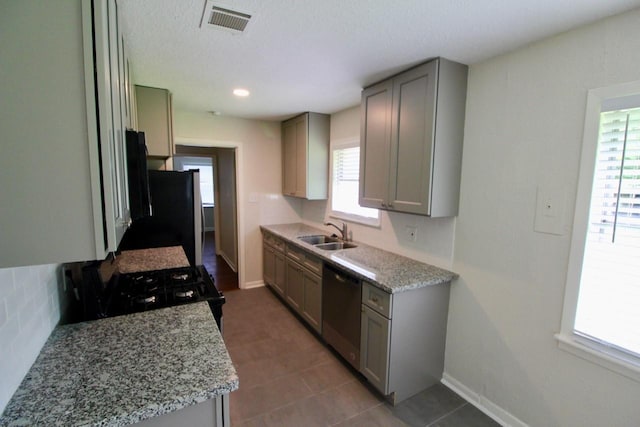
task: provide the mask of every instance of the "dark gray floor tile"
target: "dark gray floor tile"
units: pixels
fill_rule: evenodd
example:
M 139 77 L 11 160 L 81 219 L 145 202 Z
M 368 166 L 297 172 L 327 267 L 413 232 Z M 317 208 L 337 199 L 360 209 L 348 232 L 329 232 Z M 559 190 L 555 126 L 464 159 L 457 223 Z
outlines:
M 394 416 L 400 419 L 410 426 L 418 426 L 423 427 L 441 418 L 445 415 L 459 408 L 467 402 L 452 391 L 440 384 L 436 384 L 428 389 L 402 402 L 396 406 L 390 408 Z
M 469 427 L 499 427 L 500 425 L 492 419 L 470 404 L 466 404 L 461 408 L 428 426 L 431 427 L 462 427 L 460 426 Z

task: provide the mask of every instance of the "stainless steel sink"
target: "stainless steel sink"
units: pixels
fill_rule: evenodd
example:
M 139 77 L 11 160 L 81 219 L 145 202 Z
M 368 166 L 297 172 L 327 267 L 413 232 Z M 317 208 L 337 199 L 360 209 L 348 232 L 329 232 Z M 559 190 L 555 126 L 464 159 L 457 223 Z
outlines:
M 325 244 L 327 243 L 338 242 L 338 239 L 336 238 L 324 235 L 310 235 L 306 236 L 302 236 L 298 237 L 298 239 L 306 243 L 313 245 Z
M 357 245 L 351 243 L 343 242 L 330 242 L 332 243 L 315 244 L 314 246 L 319 249 L 330 251 L 337 250 L 353 248 L 357 247 Z

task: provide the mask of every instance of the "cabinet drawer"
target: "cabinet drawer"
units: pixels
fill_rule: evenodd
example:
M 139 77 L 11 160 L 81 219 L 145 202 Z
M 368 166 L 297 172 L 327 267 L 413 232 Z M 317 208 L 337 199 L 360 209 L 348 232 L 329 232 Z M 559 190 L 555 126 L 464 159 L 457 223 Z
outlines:
M 264 242 L 270 245 L 274 248 L 280 252 L 285 252 L 285 244 L 283 240 L 279 239 L 279 238 L 265 232 L 264 237 Z
M 322 275 L 322 265 L 323 267 L 322 261 L 312 256 L 305 254 L 305 258 L 303 262 L 303 264 L 307 269 L 316 274 L 320 276 Z
M 291 245 L 287 244 L 289 245 L 286 245 L 286 253 L 288 257 L 296 261 L 301 264 L 304 264 L 306 256 L 305 257 L 305 252 L 301 249 L 296 248 L 295 246 Z
M 390 319 L 392 317 L 391 308 L 391 303 L 392 295 L 366 282 L 363 282 L 362 287 L 362 303 L 379 313 Z

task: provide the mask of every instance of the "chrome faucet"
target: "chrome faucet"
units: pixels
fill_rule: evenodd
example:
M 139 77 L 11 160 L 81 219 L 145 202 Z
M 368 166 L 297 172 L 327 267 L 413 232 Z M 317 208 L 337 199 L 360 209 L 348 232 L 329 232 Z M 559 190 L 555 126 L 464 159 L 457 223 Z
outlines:
M 328 226 L 332 226 L 336 228 L 341 234 L 341 239 L 344 241 L 349 241 L 347 225 L 344 221 L 341 228 L 335 224 L 331 222 L 325 222 L 324 225 Z

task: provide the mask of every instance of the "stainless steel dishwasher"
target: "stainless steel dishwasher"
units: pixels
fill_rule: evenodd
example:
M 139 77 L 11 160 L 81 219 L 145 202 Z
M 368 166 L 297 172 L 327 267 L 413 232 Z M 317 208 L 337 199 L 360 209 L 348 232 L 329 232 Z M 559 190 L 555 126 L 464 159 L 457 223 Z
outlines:
M 325 263 L 323 269 L 323 288 L 322 293 L 323 303 L 322 316 L 323 320 L 322 335 L 326 342 L 331 346 L 355 368 L 359 371 L 360 361 L 360 339 L 361 317 L 361 283 L 359 279 L 337 268 L 330 266 Z

